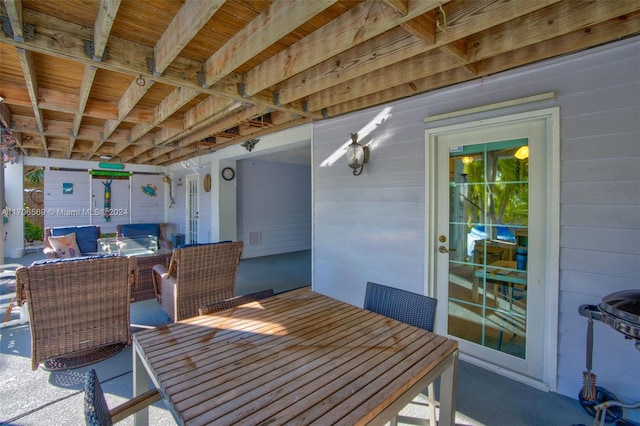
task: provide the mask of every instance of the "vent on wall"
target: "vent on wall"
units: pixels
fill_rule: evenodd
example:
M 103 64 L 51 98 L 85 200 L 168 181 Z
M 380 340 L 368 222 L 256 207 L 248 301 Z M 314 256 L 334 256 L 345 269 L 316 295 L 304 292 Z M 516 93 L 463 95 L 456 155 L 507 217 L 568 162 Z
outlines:
M 260 245 L 261 243 L 261 232 L 259 231 L 255 231 L 253 232 L 249 232 L 249 245 L 251 246 Z

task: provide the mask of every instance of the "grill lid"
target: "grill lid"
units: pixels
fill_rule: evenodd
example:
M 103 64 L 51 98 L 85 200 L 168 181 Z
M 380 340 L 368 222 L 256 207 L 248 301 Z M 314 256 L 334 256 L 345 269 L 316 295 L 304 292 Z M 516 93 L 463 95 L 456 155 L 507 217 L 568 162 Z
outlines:
M 640 290 L 624 290 L 604 296 L 599 306 L 600 310 L 614 316 L 625 320 L 639 327 L 640 327 Z

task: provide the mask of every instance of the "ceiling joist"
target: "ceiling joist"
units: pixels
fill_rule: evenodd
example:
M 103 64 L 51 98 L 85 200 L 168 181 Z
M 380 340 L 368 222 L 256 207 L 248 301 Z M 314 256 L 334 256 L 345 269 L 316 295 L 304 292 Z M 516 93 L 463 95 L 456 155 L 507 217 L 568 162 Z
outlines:
M 158 2 L 123 0 L 2 0 L 0 7 L 0 91 L 3 123 L 16 137 L 24 154 L 56 158 L 95 160 L 102 154 L 116 155 L 121 161 L 141 164 L 166 165 L 299 124 L 335 116 L 617 40 L 640 34 L 640 2 L 621 0 L 513 0 L 496 2 L 491 0 L 372 0 L 352 1 L 342 0 L 241 2 L 233 0 L 186 0 Z

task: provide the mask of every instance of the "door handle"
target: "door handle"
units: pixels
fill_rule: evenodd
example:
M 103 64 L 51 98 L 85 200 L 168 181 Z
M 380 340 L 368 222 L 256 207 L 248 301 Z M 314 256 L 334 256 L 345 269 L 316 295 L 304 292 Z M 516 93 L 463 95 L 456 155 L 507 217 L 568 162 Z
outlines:
M 440 253 L 444 253 L 453 252 L 457 250 L 455 248 L 451 248 L 447 249 L 445 246 L 441 245 L 442 246 L 439 246 L 438 250 Z

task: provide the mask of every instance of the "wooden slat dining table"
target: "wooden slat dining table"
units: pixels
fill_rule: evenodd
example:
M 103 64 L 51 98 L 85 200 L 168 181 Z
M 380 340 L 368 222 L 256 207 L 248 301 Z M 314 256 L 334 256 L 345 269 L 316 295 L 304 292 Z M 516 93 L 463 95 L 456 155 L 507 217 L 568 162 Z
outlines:
M 230 309 L 135 333 L 133 338 L 134 358 L 134 396 L 147 391 L 150 380 L 161 393 L 167 406 L 179 424 L 194 425 L 276 425 L 383 424 L 391 419 L 408 403 L 438 377 L 440 377 L 440 425 L 454 425 L 458 354 L 458 343 L 453 340 L 368 311 L 315 292 L 306 287 Z M 135 414 L 135 425 L 148 424 L 148 409 Z

